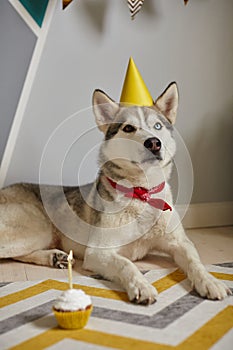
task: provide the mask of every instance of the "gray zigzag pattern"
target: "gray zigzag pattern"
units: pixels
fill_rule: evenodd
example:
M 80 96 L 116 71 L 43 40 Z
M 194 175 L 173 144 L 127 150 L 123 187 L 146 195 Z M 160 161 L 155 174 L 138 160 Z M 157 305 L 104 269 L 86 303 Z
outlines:
M 182 297 L 163 309 L 159 312 L 151 316 L 144 315 L 115 310 L 110 309 L 96 306 L 95 305 L 93 309 L 92 316 L 102 319 L 106 319 L 137 325 L 161 329 L 164 328 L 177 319 L 196 306 L 204 300 L 195 293 L 193 292 Z M 54 300 L 48 302 L 11 317 L 0 322 L 0 334 L 5 333 L 22 325 L 27 323 L 32 322 L 40 318 L 45 316 L 51 312 Z M 137 307 L 135 306 L 135 312 Z
M 184 296 L 169 305 L 157 313 L 151 316 L 138 314 L 134 314 L 126 312 L 114 310 L 105 309 L 97 307 L 94 307 L 92 315 L 99 318 L 110 319 L 116 321 L 137 325 L 159 329 L 163 329 L 196 306 L 203 302 L 203 299 L 194 292 L 192 292 Z
M 187 294 L 173 302 L 169 305 L 158 312 L 151 316 L 121 311 L 100 307 L 94 305 L 92 316 L 102 319 L 107 319 L 120 322 L 153 328 L 162 329 L 166 327 L 183 315 L 191 310 L 204 301 L 204 299 L 197 295 L 194 291 Z M 54 300 L 52 300 L 38 306 L 8 318 L 3 321 L 0 321 L 0 334 L 8 332 L 24 324 L 35 321 L 51 313 Z M 233 263 L 225 263 L 223 264 L 215 264 L 219 266 L 232 267 Z M 2 283 L 2 286 L 9 284 L 7 283 Z M 137 307 L 135 306 L 135 312 Z

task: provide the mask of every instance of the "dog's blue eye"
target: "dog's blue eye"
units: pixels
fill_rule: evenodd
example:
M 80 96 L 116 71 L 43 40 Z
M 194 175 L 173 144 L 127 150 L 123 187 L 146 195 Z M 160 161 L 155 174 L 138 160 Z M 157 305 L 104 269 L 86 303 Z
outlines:
M 154 125 L 154 128 L 157 130 L 161 130 L 162 128 L 162 124 L 158 122 Z

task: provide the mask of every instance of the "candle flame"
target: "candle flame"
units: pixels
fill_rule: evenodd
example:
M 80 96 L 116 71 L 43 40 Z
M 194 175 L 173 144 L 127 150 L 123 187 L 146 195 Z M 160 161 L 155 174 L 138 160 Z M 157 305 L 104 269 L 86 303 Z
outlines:
M 73 258 L 73 252 L 71 249 L 68 256 L 68 263 L 69 261 L 72 262 Z

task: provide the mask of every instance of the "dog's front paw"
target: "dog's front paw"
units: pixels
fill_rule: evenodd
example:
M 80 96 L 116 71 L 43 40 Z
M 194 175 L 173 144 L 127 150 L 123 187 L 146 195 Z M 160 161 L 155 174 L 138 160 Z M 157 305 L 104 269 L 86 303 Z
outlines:
M 55 250 L 52 254 L 51 259 L 51 265 L 56 268 L 65 269 L 68 267 L 68 254 L 64 252 L 59 250 Z M 72 265 L 75 263 L 75 260 L 73 258 Z
M 221 300 L 230 295 L 232 294 L 231 290 L 222 282 L 211 275 L 207 273 L 200 279 L 195 281 L 194 280 L 193 286 L 198 293 L 203 297 L 205 297 L 212 300 Z
M 138 304 L 147 305 L 155 303 L 157 298 L 158 293 L 156 289 L 150 284 L 146 281 L 142 280 L 135 280 L 131 282 L 130 283 L 127 290 L 130 301 L 131 301 Z

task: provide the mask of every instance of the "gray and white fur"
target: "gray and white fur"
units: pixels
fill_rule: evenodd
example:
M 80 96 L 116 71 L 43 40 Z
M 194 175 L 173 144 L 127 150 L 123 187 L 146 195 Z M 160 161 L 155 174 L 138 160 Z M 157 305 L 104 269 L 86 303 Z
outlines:
M 98 127 L 105 135 L 99 154 L 99 175 L 94 183 L 79 187 L 65 187 L 61 194 L 61 189 L 53 186 L 42 186 L 30 184 L 15 184 L 0 190 L 0 258 L 12 258 L 19 261 L 61 268 L 67 267 L 67 252 L 72 249 L 76 258 L 83 259 L 83 267 L 120 284 L 127 291 L 129 300 L 141 304 L 151 304 L 156 301 L 158 292 L 142 275 L 133 262 L 143 257 L 154 249 L 171 255 L 177 264 L 187 275 L 193 287 L 201 296 L 211 299 L 222 299 L 231 293 L 225 284 L 209 274 L 201 262 L 193 243 L 188 239 L 180 222 L 170 226 L 175 213 L 170 187 L 168 182 L 171 175 L 172 163 L 176 148 L 173 136 L 173 128 L 176 118 L 178 103 L 178 93 L 176 84 L 172 82 L 151 107 L 125 106 L 116 103 L 100 90 L 95 91 L 93 97 L 93 108 Z M 123 193 L 113 188 L 107 178 L 126 187 L 143 187 L 149 190 L 165 180 L 166 184 L 163 198 L 174 209 L 171 211 L 163 211 L 135 198 L 126 198 Z M 48 203 L 52 213 L 52 219 L 45 207 L 40 190 L 48 195 Z M 77 218 L 80 225 L 69 219 L 70 212 Z M 72 225 L 72 231 L 74 236 L 67 234 Z

